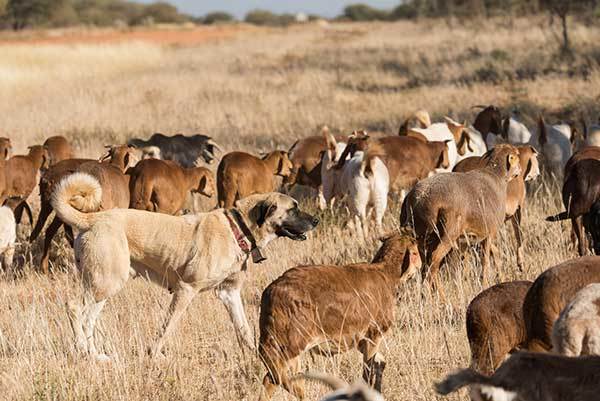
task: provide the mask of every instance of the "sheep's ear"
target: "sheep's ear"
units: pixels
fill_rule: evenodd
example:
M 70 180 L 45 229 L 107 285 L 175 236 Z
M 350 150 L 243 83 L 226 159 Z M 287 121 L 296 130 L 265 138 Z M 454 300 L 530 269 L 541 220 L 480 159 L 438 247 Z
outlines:
M 542 115 L 540 115 L 538 119 L 538 141 L 541 146 L 542 146 L 547 143 L 548 139 L 547 129 L 546 124 Z
M 418 250 L 415 253 L 410 245 L 405 251 L 401 267 L 401 272 L 400 276 L 402 281 L 406 281 L 411 278 L 416 271 L 420 268 L 421 262 L 420 256 Z
M 502 125 L 503 125 L 502 130 L 502 137 L 506 140 L 508 141 L 508 137 L 510 126 L 510 118 L 508 117 L 506 118 L 505 118 Z

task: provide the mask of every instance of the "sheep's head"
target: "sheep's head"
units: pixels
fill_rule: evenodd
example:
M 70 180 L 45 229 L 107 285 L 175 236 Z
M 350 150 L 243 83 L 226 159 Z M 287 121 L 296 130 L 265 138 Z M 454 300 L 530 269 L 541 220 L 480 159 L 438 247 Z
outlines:
M 470 135 L 469 134 L 466 126 L 466 122 L 462 124 L 455 121 L 448 117 L 444 117 L 446 121 L 447 126 L 449 130 L 452 134 L 456 145 L 458 154 L 462 156 L 466 154 L 468 151 L 473 152 L 473 149 L 471 145 Z
M 212 173 L 209 169 L 202 167 L 195 167 L 198 172 L 198 186 L 193 191 L 203 195 L 210 198 L 210 197 L 214 196 L 216 190 L 216 186 L 214 177 Z
M 107 153 L 99 159 L 100 163 L 110 159 L 110 164 L 117 166 L 123 173 L 129 168 L 135 166 L 139 160 L 136 148 L 130 145 L 105 145 L 106 150 L 107 148 Z
M 50 157 L 48 151 L 45 146 L 39 145 L 36 145 L 28 147 L 29 155 L 33 160 L 38 169 L 42 169 L 43 170 L 48 168 L 50 164 Z
M 287 177 L 292 173 L 293 165 L 290 159 L 287 151 L 277 150 L 269 153 L 263 156 L 263 160 L 267 160 L 275 162 L 275 167 L 274 174 L 283 177 Z
M 533 146 L 529 145 L 521 145 L 523 146 L 518 146 L 521 170 L 524 176 L 524 180 L 528 181 L 536 179 L 540 175 L 540 171 L 538 157 L 538 152 Z
M 9 159 L 12 153 L 12 145 L 10 139 L 5 137 L 0 137 L 0 159 L 7 160 Z
M 508 181 L 513 179 L 520 175 L 522 171 L 521 168 L 518 148 L 509 144 L 499 144 L 482 156 L 482 160 L 486 166 L 494 169 L 505 176 Z
M 422 268 L 422 262 L 415 237 L 414 233 L 408 229 L 404 228 L 399 231 L 389 235 L 379 238 L 383 243 L 373 259 L 373 263 L 384 263 L 396 270 L 399 275 L 399 282 L 406 282 L 416 274 Z
M 344 166 L 345 162 L 348 157 L 352 157 L 356 152 L 360 151 L 365 152 L 369 147 L 370 141 L 370 137 L 366 131 L 361 130 L 359 131 L 353 131 L 349 138 L 344 150 L 339 156 L 334 167 L 336 169 L 340 169 Z

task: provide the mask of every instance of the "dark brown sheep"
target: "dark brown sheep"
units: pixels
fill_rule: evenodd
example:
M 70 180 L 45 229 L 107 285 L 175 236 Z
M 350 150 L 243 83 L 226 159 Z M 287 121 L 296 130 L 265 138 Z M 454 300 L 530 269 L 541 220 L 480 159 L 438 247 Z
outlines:
M 582 159 L 572 164 L 569 170 L 569 174 L 565 179 L 562 190 L 562 197 L 565 211 L 555 215 L 547 217 L 547 221 L 555 222 L 570 219 L 572 223 L 572 229 L 577 239 L 577 243 L 579 255 L 582 256 L 586 254 L 590 246 L 586 233 L 591 234 L 594 240 L 592 245 L 596 252 L 600 253 L 600 232 L 595 221 L 598 210 L 598 203 L 600 200 L 600 161 L 593 159 Z
M 235 201 L 253 194 L 257 194 L 271 192 L 275 191 L 277 186 L 276 177 L 278 176 L 285 177 L 291 174 L 292 164 L 288 157 L 288 153 L 284 151 L 272 151 L 261 159 L 245 152 L 232 152 L 225 155 L 220 162 L 218 167 L 217 174 L 218 206 L 222 208 L 230 208 L 234 206 Z
M 525 340 L 525 326 L 522 309 L 524 299 L 532 283 L 528 281 L 513 281 L 495 285 L 483 291 L 472 300 L 467 309 L 466 316 L 466 328 L 471 354 L 471 368 L 480 373 L 488 375 L 492 374 L 510 353 L 517 349 Z M 484 399 L 481 395 L 479 387 L 473 386 L 471 390 L 471 400 L 480 400 Z
M 213 175 L 209 169 L 202 167 L 184 168 L 174 162 L 155 159 L 147 159 L 141 161 L 134 167 L 126 172 L 131 177 L 129 182 L 130 196 L 130 208 L 152 211 L 174 215 L 181 213 L 188 193 L 199 193 L 208 197 L 212 197 L 215 191 L 215 183 Z

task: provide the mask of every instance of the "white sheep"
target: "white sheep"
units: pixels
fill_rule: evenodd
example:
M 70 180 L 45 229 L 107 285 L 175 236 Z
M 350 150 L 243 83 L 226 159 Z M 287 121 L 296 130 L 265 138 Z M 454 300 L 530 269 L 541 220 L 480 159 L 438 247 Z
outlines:
M 466 124 L 461 124 L 445 116 L 445 123 L 433 123 L 427 128 L 412 128 L 409 130 L 423 135 L 429 141 L 447 141 L 448 149 L 449 167 L 446 169 L 438 169 L 438 171 L 451 171 L 458 161 L 471 156 L 481 156 L 488 150 L 482 135 L 475 128 L 466 126 Z
M 339 192 L 343 192 L 347 197 L 347 204 L 350 210 L 357 232 L 366 238 L 368 232 L 367 218 L 370 207 L 374 209 L 377 230 L 381 233 L 383 217 L 387 207 L 387 201 L 390 183 L 388 170 L 381 158 L 376 152 L 369 150 L 367 152 L 357 151 L 351 159 L 344 164 L 340 180 L 338 184 L 339 188 Z
M 538 123 L 538 130 L 536 134 L 530 138 L 530 144 L 540 150 L 545 160 L 546 164 L 550 167 L 551 171 L 558 175 L 562 173 L 567 162 L 573 153 L 573 148 L 576 140 L 573 128 L 567 124 L 550 125 L 545 123 L 544 119 L 540 116 Z
M 587 286 L 578 292 L 567 306 L 563 310 L 558 319 L 554 324 L 552 336 L 553 352 L 568 356 L 593 355 L 600 355 L 600 284 L 596 283 Z
M 8 206 L 2 206 L 0 209 L 0 254 L 2 257 L 2 267 L 5 271 L 12 267 L 15 248 L 16 236 L 16 224 L 13 212 Z
M 383 216 L 387 207 L 387 200 L 390 184 L 389 172 L 381 157 L 382 152 L 377 145 L 370 145 L 371 150 L 366 152 L 358 151 L 340 167 L 335 166 L 347 145 L 339 143 L 327 130 L 325 136 L 327 143 L 327 148 L 322 161 L 322 173 L 323 193 L 327 204 L 331 206 L 334 200 L 346 199 L 346 203 L 354 221 L 355 227 L 359 234 L 366 238 L 368 231 L 367 218 L 370 207 L 374 208 L 377 229 L 381 231 Z

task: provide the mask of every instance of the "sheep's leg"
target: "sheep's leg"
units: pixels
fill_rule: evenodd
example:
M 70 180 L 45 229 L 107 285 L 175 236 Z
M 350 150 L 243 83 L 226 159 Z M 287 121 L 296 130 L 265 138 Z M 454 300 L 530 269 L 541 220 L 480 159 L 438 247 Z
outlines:
M 520 271 L 523 272 L 523 265 L 524 267 L 523 260 L 524 256 L 523 255 L 522 234 L 521 227 L 520 228 L 521 222 L 521 208 L 520 206 L 512 217 L 511 215 L 511 220 L 513 227 L 517 244 L 517 265 Z
M 363 355 L 363 380 L 378 391 L 381 392 L 383 371 L 385 368 L 385 361 L 382 355 L 378 351 L 382 338 L 380 335 L 375 339 L 364 339 L 359 344 L 359 349 Z
M 52 212 L 52 208 L 49 202 L 42 202 L 41 208 L 38 217 L 38 219 L 30 235 L 29 240 L 31 242 L 37 238 L 41 232 L 48 218 Z
M 490 265 L 490 260 L 491 244 L 492 238 L 488 237 L 482 241 L 481 246 L 482 269 L 481 270 L 481 280 L 484 285 L 487 285 L 487 271 Z
M 583 216 L 579 216 L 571 219 L 573 229 L 577 238 L 578 244 L 578 251 L 580 256 L 584 256 L 587 252 L 588 247 L 586 234 L 583 225 Z
M 2 256 L 2 266 L 5 272 L 12 268 L 15 249 L 14 244 L 10 244 L 5 250 Z
M 327 203 L 323 194 L 323 187 L 321 186 L 319 186 L 317 190 L 318 192 L 318 201 L 319 209 L 321 210 L 325 210 L 327 207 Z
M 452 247 L 451 242 L 449 237 L 444 233 L 437 246 L 431 253 L 431 260 L 428 275 L 426 270 L 423 270 L 425 277 L 429 282 L 433 288 L 441 292 L 441 288 L 438 279 L 438 275 L 441 263 Z
M 69 243 L 72 248 L 74 247 L 74 237 L 73 228 L 70 226 L 65 224 L 63 227 L 64 227 L 64 231 L 67 239 Z
M 40 267 L 42 271 L 46 274 L 48 274 L 49 268 L 48 269 L 49 259 L 49 252 L 52 241 L 58 230 L 63 223 L 56 215 L 50 225 L 46 231 L 44 241 L 44 246 L 42 255 L 40 263 Z
M 290 380 L 290 376 L 293 377 L 301 371 L 301 361 L 299 356 L 296 357 L 288 361 L 287 368 L 284 370 L 287 372 L 282 375 L 282 384 L 285 389 L 300 400 L 303 400 L 305 397 L 304 382 L 302 379 Z M 292 373 L 289 375 L 286 373 L 288 372 Z
M 150 355 L 154 357 L 160 355 L 166 339 L 171 333 L 187 309 L 197 292 L 193 287 L 185 283 L 179 283 L 174 292 L 167 316 L 163 325 L 162 331 L 156 344 L 150 351 Z
M 223 303 L 227 310 L 236 332 L 236 336 L 241 349 L 245 345 L 251 350 L 255 349 L 254 337 L 247 320 L 241 297 L 241 289 L 244 279 L 244 273 L 238 273 L 231 276 L 220 285 L 217 290 L 217 295 Z

